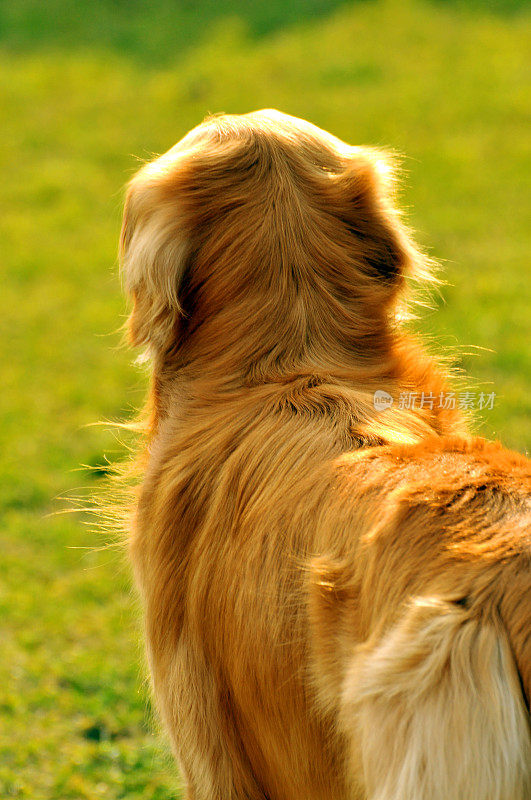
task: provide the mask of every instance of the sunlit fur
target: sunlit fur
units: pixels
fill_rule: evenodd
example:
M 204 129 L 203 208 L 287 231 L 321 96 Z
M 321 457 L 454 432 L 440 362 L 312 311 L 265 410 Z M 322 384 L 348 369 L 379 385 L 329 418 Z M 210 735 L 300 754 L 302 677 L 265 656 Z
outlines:
M 127 195 L 121 246 L 125 285 L 134 302 L 129 325 L 131 343 L 148 349 L 153 369 L 143 474 L 130 537 L 130 552 L 144 606 L 148 657 L 156 700 L 180 765 L 190 800 L 530 800 L 529 700 L 531 691 L 529 465 L 524 458 L 467 435 L 458 411 L 440 407 L 440 394 L 448 391 L 444 372 L 402 328 L 406 276 L 429 277 L 428 264 L 412 242 L 393 203 L 393 169 L 379 151 L 350 146 L 306 122 L 271 110 L 244 115 L 211 117 L 132 179 Z M 433 407 L 401 409 L 400 391 L 434 398 Z M 375 411 L 372 394 L 379 388 L 394 396 L 392 408 Z

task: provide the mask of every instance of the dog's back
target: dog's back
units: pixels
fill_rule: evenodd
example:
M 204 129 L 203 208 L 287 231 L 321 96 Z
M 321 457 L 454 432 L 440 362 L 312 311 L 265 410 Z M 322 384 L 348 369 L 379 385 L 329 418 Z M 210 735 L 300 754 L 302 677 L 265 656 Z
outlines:
M 147 599 L 148 639 L 156 692 L 188 779 L 202 796 L 261 798 L 353 797 L 449 800 L 524 800 L 529 789 L 529 669 L 530 560 L 529 469 L 525 460 L 482 442 L 437 438 L 419 445 L 378 447 L 345 454 L 326 413 L 317 421 L 300 409 L 263 411 L 261 419 L 251 413 L 244 426 L 240 407 L 234 419 L 214 412 L 183 436 L 176 421 L 160 434 L 167 444 L 147 479 L 149 502 L 141 505 L 134 553 Z

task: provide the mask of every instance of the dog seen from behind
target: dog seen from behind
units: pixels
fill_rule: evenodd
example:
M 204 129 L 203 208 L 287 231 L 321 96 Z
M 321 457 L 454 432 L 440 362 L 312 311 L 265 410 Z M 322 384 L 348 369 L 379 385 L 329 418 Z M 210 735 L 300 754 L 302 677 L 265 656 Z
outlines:
M 395 206 L 392 161 L 379 151 L 349 145 L 305 121 L 269 110 L 208 118 L 167 153 L 142 168 L 129 184 L 120 245 L 125 284 L 133 305 L 128 327 L 132 345 L 145 347 L 152 364 L 152 381 L 130 533 L 130 553 L 144 608 L 148 658 L 157 705 L 179 763 L 189 800 L 530 800 L 531 586 L 530 466 L 526 458 L 471 436 L 449 393 L 445 372 L 405 328 L 406 279 L 429 280 L 430 264 L 414 244 Z M 404 393 L 423 402 L 400 403 Z

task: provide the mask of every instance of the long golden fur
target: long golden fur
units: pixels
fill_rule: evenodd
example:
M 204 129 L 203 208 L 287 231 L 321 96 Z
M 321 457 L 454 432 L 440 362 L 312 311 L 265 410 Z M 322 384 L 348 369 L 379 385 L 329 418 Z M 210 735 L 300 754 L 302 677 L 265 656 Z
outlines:
M 182 771 L 188 800 L 527 800 L 531 797 L 530 468 L 525 458 L 469 436 L 458 411 L 445 407 L 446 376 L 401 325 L 406 276 L 428 274 L 427 263 L 412 241 L 394 206 L 392 167 L 380 152 L 350 146 L 308 123 L 270 110 L 244 115 L 211 117 L 133 178 L 127 194 L 121 245 L 126 287 L 134 303 L 129 325 L 131 343 L 148 348 L 153 368 L 144 469 L 131 531 L 130 552 L 144 605 L 148 656 L 157 703 Z M 413 409 L 400 408 L 399 392 L 416 392 L 435 401 Z M 376 411 L 372 396 L 380 388 L 396 399 L 388 410 Z

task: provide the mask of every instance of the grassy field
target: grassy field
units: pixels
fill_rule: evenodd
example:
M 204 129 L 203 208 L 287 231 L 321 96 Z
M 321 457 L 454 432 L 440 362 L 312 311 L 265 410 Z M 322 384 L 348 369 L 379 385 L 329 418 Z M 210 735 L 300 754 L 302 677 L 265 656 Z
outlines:
M 241 112 L 269 105 L 309 119 L 352 142 L 383 145 L 404 153 L 407 177 L 402 199 L 423 244 L 442 262 L 448 284 L 419 324 L 438 348 L 451 347 L 457 365 L 471 374 L 470 389 L 496 392 L 496 405 L 478 421 L 478 431 L 523 451 L 531 444 L 530 325 L 528 288 L 529 210 L 526 71 L 531 25 L 518 2 L 340 2 L 305 0 L 291 3 L 200 0 L 193 2 L 99 0 L 93 3 L 21 0 L 0 3 L 0 112 L 2 131 L 0 196 L 2 375 L 0 398 L 0 544 L 2 555 L 0 578 L 0 797 L 45 800 L 179 797 L 178 779 L 151 717 L 135 603 L 121 552 L 104 544 L 79 515 L 51 515 L 76 495 L 97 487 L 106 460 L 124 455 L 112 429 L 86 426 L 98 420 L 127 419 L 141 403 L 147 380 L 120 344 L 119 328 L 125 313 L 115 261 L 123 185 L 142 159 L 165 150 L 209 111 Z

